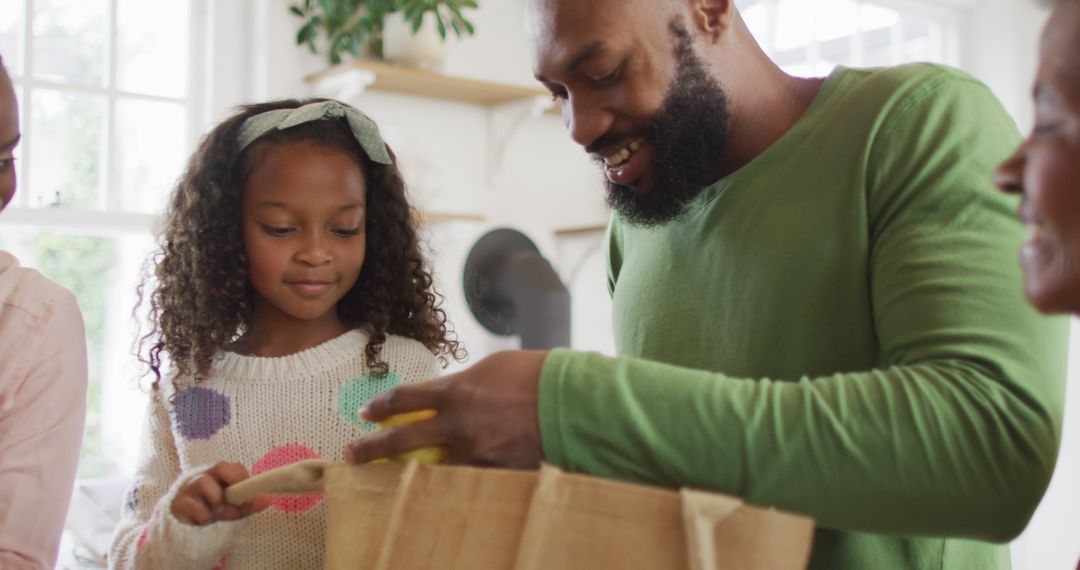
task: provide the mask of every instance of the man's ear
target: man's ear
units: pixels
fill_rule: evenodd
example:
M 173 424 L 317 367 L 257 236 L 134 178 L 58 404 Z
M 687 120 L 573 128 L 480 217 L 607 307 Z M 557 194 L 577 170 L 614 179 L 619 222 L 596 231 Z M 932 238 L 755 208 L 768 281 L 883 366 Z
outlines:
M 735 16 L 734 0 L 692 0 L 691 5 L 693 22 L 695 27 L 714 41 L 718 41 L 731 27 Z

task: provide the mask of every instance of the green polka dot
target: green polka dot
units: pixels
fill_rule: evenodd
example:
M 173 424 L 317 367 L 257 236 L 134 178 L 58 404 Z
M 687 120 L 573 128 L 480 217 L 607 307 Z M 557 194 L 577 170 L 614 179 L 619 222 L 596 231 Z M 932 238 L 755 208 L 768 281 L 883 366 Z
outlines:
M 376 396 L 400 385 L 400 380 L 397 374 L 390 371 L 385 377 L 378 377 L 368 374 L 356 379 L 351 380 L 342 387 L 338 399 L 338 412 L 344 419 L 361 428 L 372 429 L 377 425 L 363 420 L 358 415 L 358 411 L 369 401 Z

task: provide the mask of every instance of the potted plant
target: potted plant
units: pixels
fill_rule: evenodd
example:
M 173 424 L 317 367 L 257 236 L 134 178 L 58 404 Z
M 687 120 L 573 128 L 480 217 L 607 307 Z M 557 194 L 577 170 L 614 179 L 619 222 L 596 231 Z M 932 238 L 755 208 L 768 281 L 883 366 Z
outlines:
M 304 0 L 291 6 L 289 11 L 305 20 L 296 37 L 297 45 L 307 45 L 314 54 L 320 52 L 319 43 L 324 42 L 326 55 L 332 64 L 340 63 L 345 54 L 356 56 L 366 49 L 371 55 L 382 58 L 385 54 L 384 34 L 388 23 L 392 27 L 390 32 L 395 42 L 400 35 L 394 27 L 404 25 L 410 37 L 427 32 L 437 36 L 440 46 L 451 30 L 457 37 L 474 34 L 475 28 L 463 12 L 468 9 L 477 9 L 477 0 Z M 392 58 L 410 64 L 409 58 L 392 54 Z M 391 46 L 392 51 L 397 49 L 396 43 Z

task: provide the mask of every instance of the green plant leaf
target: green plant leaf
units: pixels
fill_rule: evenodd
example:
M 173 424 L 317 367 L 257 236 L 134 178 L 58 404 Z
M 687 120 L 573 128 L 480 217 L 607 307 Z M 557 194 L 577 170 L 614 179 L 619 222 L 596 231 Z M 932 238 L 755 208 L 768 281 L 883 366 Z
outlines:
M 442 40 L 446 40 L 446 35 L 447 29 L 442 15 L 436 10 L 432 12 L 435 14 L 438 32 Z
M 403 11 L 404 19 L 413 24 L 414 24 L 414 35 L 419 28 L 417 21 L 422 22 L 424 11 L 420 5 L 414 2 L 404 7 Z
M 311 23 L 307 23 L 300 28 L 297 33 L 296 38 L 296 44 L 301 45 L 307 43 L 309 39 L 311 33 L 314 31 Z
M 296 36 L 297 44 L 307 45 L 313 52 L 323 50 L 332 63 L 338 63 L 344 53 L 358 54 L 361 49 L 369 47 L 375 55 L 381 54 L 381 38 L 384 25 L 384 16 L 399 10 L 414 34 L 418 33 L 428 12 L 432 12 L 436 19 L 436 25 L 440 38 L 445 42 L 448 28 L 457 36 L 475 33 L 475 27 L 465 16 L 463 8 L 478 8 L 478 0 L 292 0 L 293 4 L 289 8 L 290 13 L 306 20 Z M 325 37 L 325 44 L 317 41 Z

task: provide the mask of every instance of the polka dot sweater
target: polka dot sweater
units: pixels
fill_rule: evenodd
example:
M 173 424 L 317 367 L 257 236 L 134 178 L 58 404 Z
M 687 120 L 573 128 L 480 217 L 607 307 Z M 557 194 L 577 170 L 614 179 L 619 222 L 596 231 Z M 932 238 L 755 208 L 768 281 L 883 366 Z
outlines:
M 241 520 L 200 526 L 184 524 L 171 515 L 171 500 L 194 472 L 222 461 L 242 463 L 253 474 L 312 457 L 341 461 L 345 444 L 377 428 L 358 418 L 357 412 L 370 398 L 397 385 L 431 379 L 437 375 L 439 361 L 419 341 L 389 335 L 380 357 L 390 365 L 387 377 L 373 377 L 365 363 L 366 332 L 351 331 L 316 347 L 286 357 L 266 358 L 223 353 L 215 360 L 209 377 L 201 383 L 179 382 L 178 390 L 165 381 L 151 399 L 143 440 L 140 466 L 123 508 L 123 518 L 115 533 L 109 557 L 110 568 L 212 569 L 323 568 L 325 509 L 322 494 L 275 498 L 271 508 Z

